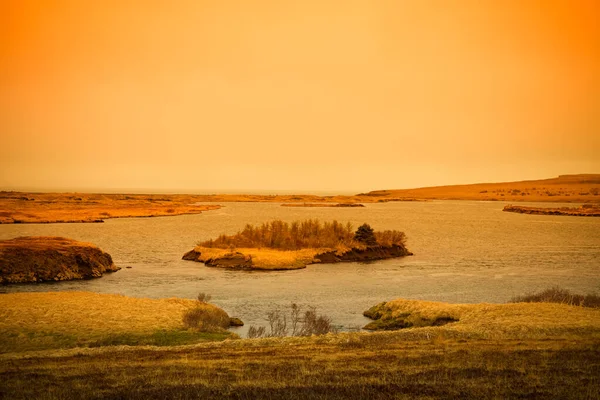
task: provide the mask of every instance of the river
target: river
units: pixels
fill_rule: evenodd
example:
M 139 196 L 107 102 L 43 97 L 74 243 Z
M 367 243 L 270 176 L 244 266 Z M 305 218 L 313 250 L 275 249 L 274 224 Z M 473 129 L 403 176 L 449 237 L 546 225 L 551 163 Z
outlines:
M 246 326 L 238 329 L 243 336 L 249 325 L 264 325 L 267 312 L 276 308 L 285 309 L 293 302 L 303 306 L 316 306 L 318 312 L 328 315 L 341 330 L 356 330 L 368 322 L 361 312 L 378 302 L 399 298 L 465 303 L 484 302 L 506 302 L 514 296 L 558 285 L 580 293 L 600 293 L 600 218 L 530 215 L 502 212 L 504 202 L 448 201 L 369 203 L 363 208 L 317 208 L 283 207 L 276 203 L 224 203 L 221 209 L 200 214 L 169 217 L 110 219 L 101 224 L 44 224 L 0 225 L 0 240 L 21 236 L 62 236 L 93 243 L 112 255 L 115 264 L 123 268 L 119 271 L 94 280 L 36 284 L 19 284 L 0 287 L 1 292 L 34 291 L 89 291 L 138 297 L 165 298 L 171 297 L 194 298 L 200 292 L 212 294 L 212 302 L 245 321 Z M 223 234 L 234 234 L 247 223 L 258 224 L 275 218 L 287 221 L 310 218 L 351 222 L 356 227 L 366 221 L 376 230 L 393 229 L 405 231 L 408 238 L 408 247 L 415 255 L 410 257 L 366 263 L 316 264 L 300 270 L 267 272 L 246 272 L 209 268 L 200 263 L 181 260 L 182 255 L 197 243 Z M 547 204 L 523 203 L 532 206 L 548 206 Z

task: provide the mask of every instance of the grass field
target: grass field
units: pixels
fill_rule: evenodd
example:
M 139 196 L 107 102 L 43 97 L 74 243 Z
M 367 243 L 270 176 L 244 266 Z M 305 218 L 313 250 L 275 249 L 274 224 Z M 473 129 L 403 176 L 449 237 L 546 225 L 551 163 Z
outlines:
M 540 303 L 486 304 L 450 304 L 397 299 L 378 306 L 379 311 L 388 311 L 396 317 L 410 315 L 417 321 L 449 314 L 459 321 L 442 326 L 415 327 L 397 331 L 329 334 L 320 336 L 212 341 L 226 336 L 196 337 L 188 341 L 166 336 L 162 342 L 156 331 L 190 333 L 180 329 L 182 312 L 198 304 L 192 300 L 173 299 L 157 300 L 127 298 L 122 296 L 64 292 L 60 293 L 0 294 L 0 333 L 3 340 L 0 358 L 0 398 L 22 399 L 109 398 L 129 399 L 252 398 L 342 399 L 347 398 L 437 398 L 496 399 L 500 398 L 595 399 L 600 397 L 600 310 L 562 304 Z M 76 342 L 58 340 L 51 335 L 73 335 Z M 73 343 L 87 347 L 71 348 Z
M 14 355 L 0 356 L 0 397 L 16 399 L 114 398 L 141 399 L 186 399 L 195 398 L 268 399 L 421 398 L 497 399 L 501 398 L 594 399 L 600 397 L 600 343 L 596 340 L 577 338 L 566 339 L 514 340 L 448 339 L 442 329 L 427 338 L 408 338 L 400 332 L 326 335 L 321 337 L 244 340 L 166 348 L 148 347 L 121 347 L 59 351 L 24 356 Z
M 128 344 L 168 345 L 196 343 L 205 340 L 222 340 L 232 335 L 227 332 L 198 332 L 183 329 L 182 318 L 184 312 L 190 308 L 199 306 L 208 310 L 212 313 L 228 315 L 222 310 L 210 304 L 200 304 L 196 301 L 184 299 L 140 299 L 117 295 L 101 294 L 86 292 L 53 292 L 49 293 L 22 293 L 0 294 L 0 353 L 79 347 Z

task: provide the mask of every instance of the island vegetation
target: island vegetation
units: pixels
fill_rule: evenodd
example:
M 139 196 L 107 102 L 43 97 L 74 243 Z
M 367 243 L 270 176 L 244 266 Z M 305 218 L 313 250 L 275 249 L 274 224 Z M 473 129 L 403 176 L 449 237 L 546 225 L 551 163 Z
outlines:
M 110 255 L 92 244 L 61 237 L 20 237 L 12 239 L 0 241 L 0 284 L 57 281 L 98 278 L 107 273 L 118 271 L 120 267 L 115 266 Z
M 367 261 L 411 255 L 406 246 L 406 235 L 402 232 L 395 230 L 376 232 L 367 224 L 363 224 L 355 231 L 351 223 L 343 224 L 337 221 L 323 222 L 315 219 L 289 223 L 279 220 L 270 221 L 256 227 L 249 224 L 235 235 L 221 235 L 217 238 L 198 243 L 197 247 L 184 255 L 182 259 L 202 262 L 209 266 L 248 269 L 276 270 L 304 268 L 306 265 L 320 262 L 331 263 L 346 261 Z
M 547 215 L 576 216 L 593 217 L 600 217 L 600 204 L 585 204 L 579 207 L 566 207 L 556 208 L 532 207 L 508 205 L 503 208 L 503 211 L 508 212 L 520 213 L 524 214 Z
M 343 208 L 362 207 L 366 207 L 360 203 L 284 203 L 280 206 L 289 207 L 332 207 Z

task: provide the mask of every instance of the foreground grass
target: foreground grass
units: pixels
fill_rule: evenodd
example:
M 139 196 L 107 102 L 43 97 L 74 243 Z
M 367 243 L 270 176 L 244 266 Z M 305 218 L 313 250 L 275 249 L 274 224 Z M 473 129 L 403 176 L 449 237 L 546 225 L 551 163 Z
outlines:
M 328 334 L 323 336 L 233 340 L 178 346 L 200 340 L 193 332 L 180 330 L 181 312 L 198 305 L 197 301 L 176 299 L 154 300 L 88 293 L 21 293 L 0 295 L 0 332 L 4 354 L 0 354 L 0 398 L 23 399 L 107 398 L 148 399 L 230 398 L 235 399 L 264 398 L 331 399 L 354 398 L 457 398 L 470 399 L 493 398 L 600 398 L 600 310 L 559 304 L 541 303 L 494 304 L 451 304 L 403 300 L 394 300 L 378 306 L 389 311 L 392 316 L 425 320 L 445 315 L 455 317 L 459 321 L 442 326 L 416 327 L 390 332 Z M 75 337 L 73 341 L 53 338 L 51 334 Z M 62 345 L 68 349 L 41 350 Z M 85 348 L 67 348 L 82 342 Z
M 183 313 L 193 307 L 202 307 L 212 314 L 228 318 L 227 313 L 212 304 L 200 304 L 196 301 L 183 299 L 141 299 L 115 295 L 80 292 L 57 292 L 55 293 L 16 293 L 0 295 L 0 353 L 79 347 L 91 347 L 111 345 L 146 345 L 167 346 L 196 343 L 208 340 L 222 340 L 232 335 L 227 332 L 199 332 L 183 329 L 182 320 Z
M 73 350 L 26 356 L 0 356 L 0 397 L 18 399 L 101 398 L 154 399 L 228 398 L 237 399 L 262 398 L 266 399 L 295 398 L 299 399 L 386 398 L 455 398 L 470 399 L 493 398 L 598 398 L 600 394 L 600 343 L 596 340 L 569 339 L 523 340 L 481 340 L 447 339 L 442 329 L 428 339 L 408 338 L 400 332 L 328 335 L 321 337 L 248 340 L 229 341 L 174 348 L 118 348 Z

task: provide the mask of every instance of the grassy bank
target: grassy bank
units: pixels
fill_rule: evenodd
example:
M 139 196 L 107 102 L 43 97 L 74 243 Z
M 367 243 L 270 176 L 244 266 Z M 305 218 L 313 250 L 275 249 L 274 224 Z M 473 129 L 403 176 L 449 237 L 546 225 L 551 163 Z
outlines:
M 600 309 L 581 307 L 555 303 L 463 304 L 453 304 L 412 300 L 397 299 L 392 301 L 381 303 L 365 311 L 365 315 L 375 320 L 370 325 L 370 329 L 395 329 L 409 327 L 421 329 L 410 329 L 405 332 L 418 332 L 432 334 L 442 327 L 436 327 L 436 321 L 447 323 L 443 328 L 447 335 L 457 338 L 492 339 L 539 339 L 553 337 L 572 337 L 583 336 L 600 340 Z
M 101 294 L 86 292 L 57 292 L 55 293 L 22 293 L 0 294 L 0 353 L 63 348 L 114 345 L 174 345 L 195 343 L 205 340 L 223 340 L 231 335 L 225 331 L 211 332 L 199 332 L 183 329 L 182 318 L 184 312 L 194 307 L 201 307 L 211 314 L 218 314 L 228 318 L 227 313 L 212 304 L 200 304 L 196 301 L 183 299 L 146 299 L 132 298 L 119 295 Z

